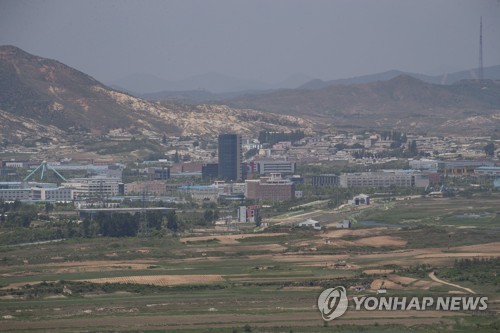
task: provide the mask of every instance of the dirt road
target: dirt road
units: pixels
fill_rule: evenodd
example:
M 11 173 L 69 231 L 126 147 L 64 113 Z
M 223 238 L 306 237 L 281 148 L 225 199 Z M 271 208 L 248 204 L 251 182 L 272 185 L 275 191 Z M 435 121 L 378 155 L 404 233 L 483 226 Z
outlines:
M 472 294 L 476 294 L 474 291 L 469 288 L 463 287 L 459 285 L 450 283 L 442 280 L 438 278 L 435 276 L 435 272 L 431 272 L 428 276 L 434 281 L 439 283 L 451 286 L 467 291 L 467 292 Z

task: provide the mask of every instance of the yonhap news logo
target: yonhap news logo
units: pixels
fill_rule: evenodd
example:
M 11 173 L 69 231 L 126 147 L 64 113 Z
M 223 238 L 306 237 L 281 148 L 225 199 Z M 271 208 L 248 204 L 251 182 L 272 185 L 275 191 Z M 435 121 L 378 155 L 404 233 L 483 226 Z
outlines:
M 418 297 L 401 297 L 397 296 L 387 297 L 364 296 L 360 297 L 355 297 L 351 298 L 354 305 L 353 310 L 358 311 L 362 310 L 367 311 L 423 311 L 427 310 L 442 311 L 485 311 L 488 307 L 488 297 L 482 296 L 462 296 Z M 330 321 L 343 315 L 347 310 L 349 303 L 345 287 L 341 286 L 336 286 L 338 287 L 325 289 L 318 297 L 318 308 L 324 321 Z
M 339 286 L 334 288 L 330 288 L 323 291 L 318 298 L 318 307 L 321 313 L 322 317 L 325 321 L 330 321 L 342 315 L 346 312 L 348 306 L 348 302 L 346 290 L 343 286 Z

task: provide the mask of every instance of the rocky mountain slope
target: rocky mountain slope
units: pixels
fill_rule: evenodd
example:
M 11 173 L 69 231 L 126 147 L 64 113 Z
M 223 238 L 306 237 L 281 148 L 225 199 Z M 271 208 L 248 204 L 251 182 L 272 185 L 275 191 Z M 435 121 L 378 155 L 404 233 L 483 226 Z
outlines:
M 266 94 L 243 97 L 232 100 L 228 104 L 234 107 L 249 108 L 282 114 L 307 116 L 323 123 L 330 123 L 337 126 L 387 129 L 396 128 L 408 131 L 447 133 L 460 132 L 467 130 L 474 132 L 492 132 L 500 128 L 500 81 L 485 80 L 481 82 L 472 80 L 464 80 L 451 85 L 430 84 L 406 75 L 402 75 L 387 81 L 345 86 L 331 86 L 316 90 L 287 90 Z
M 271 129 L 282 130 L 298 128 L 311 128 L 312 123 L 299 117 L 284 115 L 270 115 L 266 113 L 250 110 L 240 110 L 222 106 L 199 106 L 165 105 L 149 102 L 109 88 L 91 77 L 57 61 L 34 56 L 14 46 L 0 46 L 0 98 L 1 138 L 13 141 L 19 141 L 30 136 L 45 135 L 55 139 L 64 139 L 67 134 L 84 131 L 99 135 L 103 135 L 114 129 L 120 129 L 131 134 L 150 133 L 214 135 L 222 131 L 237 130 L 243 133 L 254 133 L 263 127 Z

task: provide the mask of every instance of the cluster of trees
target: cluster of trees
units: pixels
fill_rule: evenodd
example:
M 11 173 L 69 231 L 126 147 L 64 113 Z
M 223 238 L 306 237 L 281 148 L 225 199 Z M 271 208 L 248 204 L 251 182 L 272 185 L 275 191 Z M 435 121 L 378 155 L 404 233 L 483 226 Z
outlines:
M 431 155 L 422 153 L 424 152 L 420 152 L 414 147 L 410 146 L 408 150 L 405 150 L 401 148 L 393 149 L 388 150 L 374 154 L 363 150 L 361 151 L 352 153 L 352 155 L 355 159 L 370 158 L 375 159 L 395 157 L 398 158 L 405 158 L 419 156 L 425 157 L 429 157 Z
M 18 201 L 11 203 L 0 201 L 0 224 L 10 227 L 28 227 L 31 225 L 32 221 L 36 219 L 38 215 L 38 208 L 33 205 L 25 205 Z
M 496 257 L 488 258 L 457 259 L 454 263 L 453 267 L 446 271 L 445 271 L 443 276 L 453 281 L 468 281 L 475 284 L 492 284 L 496 286 L 500 285 L 500 275 L 498 274 L 500 271 L 500 258 Z
M 27 237 L 20 237 L 20 241 L 34 241 L 63 238 L 104 236 L 109 237 L 128 237 L 138 235 L 141 223 L 143 220 L 148 231 L 160 231 L 165 227 L 174 232 L 179 231 L 179 222 L 177 214 L 173 210 L 165 214 L 158 212 L 147 212 L 144 216 L 139 213 L 133 215 L 129 214 L 121 214 L 107 215 L 100 213 L 92 219 L 86 218 L 80 223 L 71 219 L 67 220 L 50 220 L 47 214 L 55 208 L 52 204 L 46 204 L 44 208 L 36 205 L 27 205 L 17 201 L 10 203 L 0 201 L 0 227 L 5 228 L 16 228 L 29 229 L 29 231 L 21 231 Z M 43 222 L 37 223 L 36 228 L 30 228 L 35 220 Z M 217 211 L 212 211 L 212 218 L 219 216 Z M 44 219 L 51 223 L 43 223 Z
M 401 143 L 405 143 L 407 142 L 407 138 L 406 134 L 398 131 L 383 131 L 381 134 L 381 139 L 385 141 L 391 140 L 396 142 L 394 143 L 399 143 L 398 147 L 401 146 Z
M 251 148 L 253 149 L 249 149 L 244 155 L 245 159 L 248 159 L 255 155 L 259 152 L 259 149 L 257 148 Z
M 412 140 L 408 145 L 408 153 L 409 157 L 414 157 L 420 154 L 417 148 L 417 144 L 415 140 Z
M 206 209 L 204 212 L 203 218 L 206 224 L 210 224 L 216 221 L 219 217 L 219 211 L 216 209 Z
M 494 156 L 495 151 L 495 147 L 494 143 L 491 143 L 491 142 L 484 146 L 484 149 L 487 156 Z
M 139 228 L 140 217 L 139 214 L 132 215 L 130 214 L 122 214 L 110 216 L 105 216 L 104 214 L 100 214 L 93 220 L 86 218 L 82 223 L 82 237 L 92 237 L 98 235 L 113 237 L 136 236 Z
M 337 150 L 352 149 L 362 149 L 365 147 L 362 144 L 358 143 L 356 143 L 350 146 L 346 144 L 342 143 L 339 143 L 334 146 Z
M 50 282 L 44 281 L 38 284 L 31 285 L 27 284 L 19 288 L 13 289 L 4 289 L 0 290 L 0 296 L 5 296 L 10 295 L 21 296 L 27 299 L 35 299 L 44 298 L 48 296 L 65 294 L 71 297 L 81 297 L 87 294 L 104 293 L 114 293 L 121 291 L 144 295 L 157 294 L 160 292 L 181 291 L 208 290 L 217 290 L 227 288 L 227 285 L 221 284 L 191 285 L 167 286 L 162 286 L 147 284 L 119 283 L 96 283 L 76 281 L 72 281 L 58 280 L 60 281 Z M 67 289 L 71 290 L 71 295 L 65 293 Z
M 139 212 L 133 215 L 129 214 L 117 214 L 109 216 L 101 213 L 91 220 L 87 218 L 82 221 L 81 228 L 81 235 L 84 237 L 94 237 L 98 235 L 109 237 L 129 237 L 138 235 L 141 223 L 145 223 L 147 229 L 151 231 L 161 231 L 163 224 L 170 230 L 174 232 L 178 230 L 177 216 L 175 211 L 171 211 L 165 216 L 158 212 L 147 212 L 143 217 Z
M 271 145 L 281 141 L 289 141 L 294 142 L 300 140 L 305 137 L 305 135 L 303 131 L 299 130 L 296 131 L 289 132 L 285 132 L 263 131 L 259 132 L 259 142 L 262 143 L 267 143 L 271 144 Z
M 478 270 L 491 269 L 496 272 L 500 267 L 500 257 L 493 257 L 491 258 L 476 258 L 468 259 L 470 258 L 459 259 L 455 260 L 453 268 L 460 270 Z
M 176 150 L 175 154 L 172 157 L 172 162 L 177 163 L 189 161 L 191 160 L 191 155 L 189 154 L 182 154 L 184 155 L 179 154 L 177 150 Z

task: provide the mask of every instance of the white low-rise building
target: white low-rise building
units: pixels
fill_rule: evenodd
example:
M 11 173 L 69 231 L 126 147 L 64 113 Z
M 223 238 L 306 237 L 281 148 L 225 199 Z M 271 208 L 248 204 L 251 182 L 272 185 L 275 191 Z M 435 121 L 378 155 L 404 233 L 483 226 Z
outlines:
M 399 187 L 419 187 L 424 188 L 429 185 L 429 180 L 427 175 L 414 172 L 398 171 L 390 171 L 386 172 L 373 172 L 351 173 L 345 173 L 339 176 L 339 182 L 341 188 L 354 188 L 371 187 L 373 188 L 394 186 Z
M 305 228 L 311 228 L 315 230 L 321 230 L 321 227 L 320 222 L 317 221 L 312 219 L 307 219 L 307 220 L 298 224 L 298 227 Z
M 348 201 L 349 204 L 358 206 L 361 205 L 370 205 L 370 197 L 367 195 L 363 194 L 359 194 L 359 195 L 353 197 L 353 199 Z
M 179 191 L 183 193 L 190 195 L 193 200 L 200 202 L 209 201 L 216 202 L 218 198 L 219 194 L 219 190 L 217 185 L 210 185 L 206 186 L 183 186 L 179 187 Z
M 31 200 L 31 189 L 27 188 L 8 188 L 4 189 L 0 189 L 0 200 L 6 201 L 27 200 Z
M 89 178 L 75 178 L 68 181 L 62 184 L 63 187 L 69 187 L 74 188 L 74 198 L 99 198 L 115 196 L 119 194 L 119 184 L 122 184 L 121 178 L 96 176 Z
M 75 192 L 75 188 L 69 187 L 36 187 L 31 189 L 32 195 L 32 200 L 52 201 L 59 202 L 70 202 L 74 200 Z

